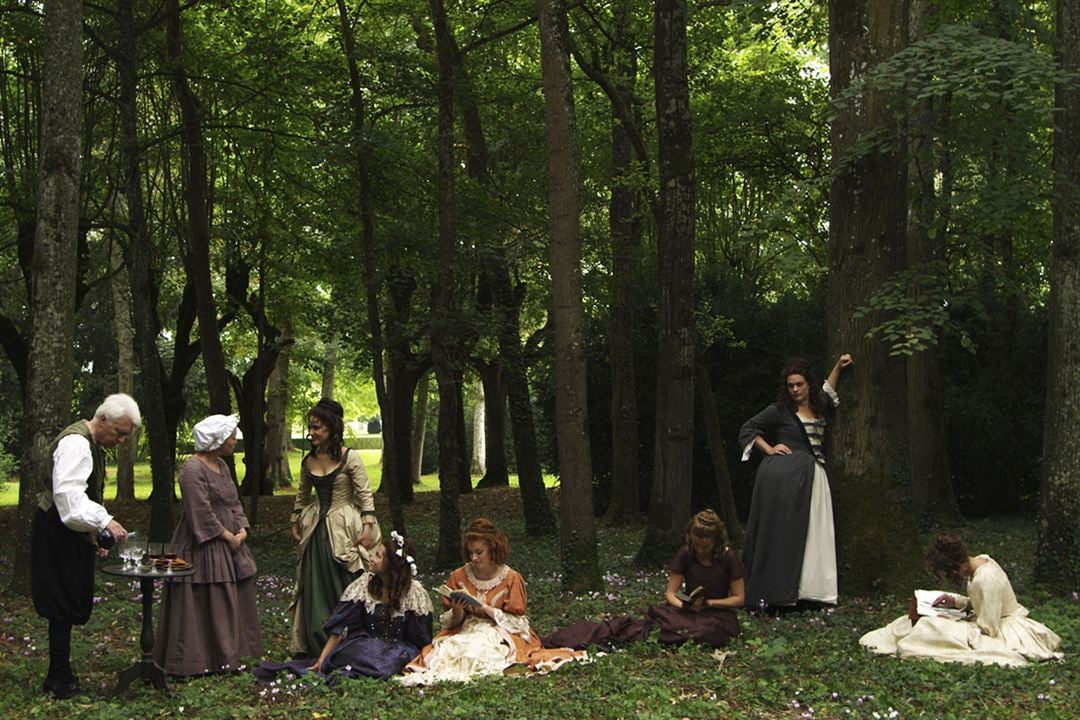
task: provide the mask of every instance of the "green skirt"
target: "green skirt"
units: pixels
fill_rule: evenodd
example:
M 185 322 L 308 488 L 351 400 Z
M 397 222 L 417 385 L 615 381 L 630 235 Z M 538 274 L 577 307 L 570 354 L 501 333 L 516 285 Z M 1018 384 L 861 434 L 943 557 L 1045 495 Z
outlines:
M 323 625 L 333 612 L 344 590 L 361 573 L 351 573 L 334 559 L 326 526 L 325 515 L 319 519 L 301 558 L 299 573 L 300 593 L 299 600 L 300 610 L 298 614 L 302 626 L 299 635 L 305 647 L 305 655 L 313 657 L 318 656 L 326 642 L 327 636 L 323 629 Z

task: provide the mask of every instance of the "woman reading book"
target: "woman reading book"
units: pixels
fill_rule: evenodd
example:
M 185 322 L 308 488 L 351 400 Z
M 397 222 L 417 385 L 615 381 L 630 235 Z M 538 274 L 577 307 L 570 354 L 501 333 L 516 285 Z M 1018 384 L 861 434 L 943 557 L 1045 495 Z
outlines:
M 878 653 L 969 664 L 977 663 L 1019 666 L 1029 662 L 1060 658 L 1060 638 L 1044 625 L 1029 618 L 1027 609 L 1018 603 L 1012 587 L 1003 569 L 988 555 L 971 556 L 966 546 L 957 534 L 943 531 L 934 538 L 927 553 L 928 567 L 936 577 L 967 584 L 967 596 L 941 592 L 931 605 L 971 611 L 962 617 L 936 616 L 917 617 L 915 622 L 906 614 L 886 626 L 866 634 L 860 640 L 860 644 Z
M 370 568 L 346 588 L 338 604 L 323 626 L 328 638 L 317 660 L 302 659 L 283 663 L 264 663 L 253 671 L 260 680 L 270 680 L 283 670 L 299 675 L 311 671 L 330 676 L 336 673 L 351 678 L 362 676 L 384 678 L 397 674 L 432 639 L 432 605 L 426 590 L 415 577 L 416 570 L 411 543 L 395 532 L 373 549 L 370 555 Z
M 685 546 L 679 549 L 670 563 L 665 604 L 649 607 L 648 616 L 660 629 L 659 642 L 667 644 L 680 644 L 688 640 L 715 647 L 725 646 L 740 630 L 735 610 L 745 604 L 745 569 L 729 545 L 724 524 L 714 510 L 708 509 L 696 514 L 687 525 Z
M 479 518 L 471 522 L 464 536 L 462 552 L 466 564 L 452 572 L 446 584 L 448 591 L 441 599 L 444 610 L 440 632 L 407 667 L 400 681 L 408 685 L 428 684 L 441 681 L 467 681 L 475 677 L 497 674 L 516 664 L 543 671 L 554 669 L 571 660 L 584 657 L 585 653 L 563 648 L 544 649 L 531 628 L 527 616 L 527 597 L 524 578 L 505 563 L 510 550 L 506 535 L 487 519 Z M 457 596 L 455 591 L 463 591 L 472 597 Z

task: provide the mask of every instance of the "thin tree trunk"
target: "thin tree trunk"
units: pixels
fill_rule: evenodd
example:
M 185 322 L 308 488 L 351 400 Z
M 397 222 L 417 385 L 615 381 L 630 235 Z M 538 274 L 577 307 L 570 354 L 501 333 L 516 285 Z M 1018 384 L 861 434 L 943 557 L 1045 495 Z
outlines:
M 483 443 L 479 452 L 474 446 L 474 457 L 480 454 L 481 479 L 477 484 L 477 488 L 509 486 L 509 472 L 507 460 L 506 445 L 507 390 L 504 368 L 500 362 L 480 362 L 478 366 L 481 377 L 481 390 L 483 402 Z M 477 442 L 478 435 L 474 430 L 474 442 Z
M 267 454 L 267 483 L 275 488 L 287 488 L 292 486 L 292 477 L 289 462 L 289 454 L 292 449 L 291 434 L 286 415 L 289 385 L 288 378 L 291 352 L 292 332 L 292 321 L 286 318 L 282 325 L 281 339 L 283 346 L 271 371 L 267 387 L 267 410 L 266 417 L 267 429 L 265 450 Z
M 48 477 L 51 464 L 48 448 L 58 431 L 70 421 L 74 366 L 72 353 L 76 302 L 76 263 L 82 149 L 83 9 L 80 0 L 51 0 L 45 4 L 45 28 L 39 178 L 37 193 L 37 218 L 31 272 L 31 325 L 26 392 L 23 399 L 25 452 L 21 466 L 19 493 L 19 531 L 15 544 L 15 560 L 11 588 L 20 593 L 28 592 L 30 572 L 29 527 L 35 509 L 34 498 L 42 488 L 41 478 Z
M 720 506 L 719 513 L 726 526 L 729 538 L 734 545 L 740 546 L 745 533 L 737 515 L 731 477 L 727 462 L 727 450 L 719 415 L 719 408 L 711 380 L 706 367 L 702 364 L 698 364 L 696 385 L 701 403 L 702 414 L 711 458 L 717 485 Z
M 486 471 L 486 445 L 485 404 L 484 383 L 482 379 L 477 386 L 476 399 L 473 412 L 472 435 L 472 446 L 470 468 L 470 475 L 483 477 Z M 477 486 L 482 486 L 482 481 Z
M 189 86 L 179 0 L 168 0 L 166 31 L 166 45 L 170 76 L 181 117 L 180 138 L 184 153 L 184 196 L 187 215 L 186 239 L 187 246 L 183 256 L 186 269 L 194 284 L 202 357 L 206 375 L 210 409 L 214 413 L 231 414 L 232 404 L 229 392 L 229 379 L 220 337 L 220 331 L 213 289 L 210 253 L 209 220 L 210 201 L 207 174 L 207 158 L 202 126 L 202 113 L 199 102 Z
M 841 593 L 866 593 L 875 588 L 908 593 L 921 568 L 916 529 L 904 494 L 908 479 L 894 477 L 895 469 L 904 467 L 907 457 L 906 388 L 904 361 L 890 358 L 885 344 L 867 339 L 866 332 L 878 321 L 871 316 L 853 317 L 854 309 L 865 304 L 876 289 L 903 266 L 906 219 L 907 164 L 898 138 L 891 148 L 876 147 L 860 151 L 858 143 L 868 133 L 894 132 L 894 99 L 871 90 L 872 95 L 840 106 L 832 126 L 833 178 L 830 201 L 829 275 L 827 304 L 831 356 L 851 351 L 857 364 L 845 376 L 842 404 L 831 432 L 830 482 L 836 494 L 837 543 L 841 567 Z M 899 0 L 830 0 L 830 60 L 832 97 L 837 98 L 854 81 L 903 47 L 907 34 L 907 4 Z
M 462 373 L 458 320 L 456 259 L 458 243 L 454 218 L 455 175 L 454 170 L 454 66 L 445 9 L 442 0 L 428 0 L 436 37 L 438 121 L 437 136 L 438 172 L 437 195 L 439 275 L 432 296 L 431 352 L 440 399 L 438 429 L 440 496 L 440 527 L 436 561 L 439 566 L 455 565 L 459 559 L 460 535 L 459 496 L 468 477 L 463 430 Z
M 338 342 L 336 336 L 332 336 L 324 343 L 324 355 L 321 370 L 321 397 L 334 399 L 336 369 L 338 350 Z
M 157 291 L 151 268 L 153 248 L 146 224 L 139 159 L 137 94 L 139 45 L 134 0 L 122 0 L 117 4 L 120 26 L 124 28 L 117 64 L 120 87 L 121 153 L 124 170 L 124 187 L 127 198 L 129 246 L 128 264 L 135 332 L 135 347 L 142 403 L 140 407 L 150 446 L 152 483 L 149 539 L 156 542 L 169 540 L 173 529 L 173 515 L 176 421 L 171 426 L 166 420 L 168 409 L 164 395 L 163 368 L 157 344 L 160 327 L 157 312 Z M 177 322 L 177 334 L 182 336 L 181 327 L 188 331 L 190 326 L 181 324 L 187 317 L 183 311 L 186 306 L 182 303 Z
M 412 440 L 411 444 L 412 452 L 410 480 L 413 485 L 420 485 L 423 461 L 423 455 L 427 424 L 430 386 L 430 371 L 425 371 L 420 378 L 417 390 L 412 425 Z
M 693 321 L 693 289 L 695 217 L 695 185 L 686 42 L 687 7 L 684 0 L 657 0 L 655 7 L 655 77 L 659 143 L 659 175 L 661 215 L 657 243 L 660 303 L 660 319 L 657 376 L 654 474 L 645 540 L 638 554 L 641 561 L 665 560 L 684 540 L 684 529 L 691 516 L 691 487 L 693 468 L 695 335 Z
M 528 381 L 521 344 L 520 323 L 520 307 L 524 297 L 525 284 L 519 283 L 516 288 L 511 286 L 510 275 L 504 258 L 500 252 L 489 262 L 488 275 L 492 286 L 497 338 L 506 378 L 508 407 L 511 422 L 515 461 L 527 535 L 535 536 L 550 535 L 556 531 L 556 523 L 544 482 L 538 449 Z
M 112 275 L 110 282 L 117 349 L 117 391 L 135 396 L 134 335 L 131 317 L 130 284 L 125 283 L 123 252 L 118 243 L 114 242 L 110 244 Z M 139 429 L 134 429 L 127 441 L 116 448 L 116 499 L 121 500 L 135 500 L 134 466 L 138 449 Z
M 612 250 L 612 292 L 609 340 L 612 379 L 611 417 L 612 435 L 612 477 L 605 522 L 615 525 L 626 523 L 637 515 L 640 503 L 639 436 L 637 370 L 636 364 L 637 290 L 640 286 L 641 232 L 639 193 L 633 186 L 634 163 L 630 134 L 616 107 L 612 102 L 611 135 L 612 159 L 612 184 L 609 214 Z M 627 41 L 630 3 L 623 1 L 616 6 L 616 27 L 613 41 L 618 59 L 615 63 L 616 90 L 623 96 L 622 104 L 629 104 L 635 84 L 637 61 L 633 43 Z
M 1056 106 L 1062 110 L 1054 116 L 1054 159 L 1053 240 L 1050 279 L 1050 320 L 1048 350 L 1048 372 L 1044 446 L 1045 461 L 1039 499 L 1037 573 L 1038 578 L 1065 590 L 1074 590 L 1080 583 L 1080 471 L 1080 435 L 1075 431 L 1080 420 L 1080 295 L 1080 91 L 1072 81 L 1060 81 L 1056 91 Z M 1057 19 L 1058 47 L 1060 70 L 1073 78 L 1080 69 L 1080 2 L 1076 0 L 1059 0 Z
M 566 3 L 562 0 L 539 0 L 542 81 L 545 105 L 552 312 L 554 327 L 554 362 L 556 419 L 561 497 L 561 551 L 563 588 L 577 592 L 597 590 L 603 586 L 597 552 L 592 495 L 592 474 L 587 412 L 586 367 L 580 260 L 581 256 L 575 107 L 569 61 L 569 34 Z
M 382 419 L 383 451 L 399 442 L 407 442 L 408 437 L 399 437 L 395 432 L 396 424 L 393 415 L 393 395 L 398 389 L 387 385 L 383 362 L 384 347 L 379 307 L 379 285 L 375 256 L 374 213 L 369 163 L 370 150 L 366 135 L 366 101 L 358 63 L 352 24 L 345 0 L 336 0 L 340 23 L 342 43 L 347 64 L 352 111 L 351 126 L 358 180 L 358 202 L 360 210 L 361 232 L 360 238 L 363 260 L 363 275 L 373 363 L 373 376 Z M 392 528 L 406 535 L 405 519 L 401 499 L 401 486 L 407 486 L 404 476 L 399 476 L 393 463 L 386 463 L 384 467 L 380 487 L 386 487 L 390 507 Z

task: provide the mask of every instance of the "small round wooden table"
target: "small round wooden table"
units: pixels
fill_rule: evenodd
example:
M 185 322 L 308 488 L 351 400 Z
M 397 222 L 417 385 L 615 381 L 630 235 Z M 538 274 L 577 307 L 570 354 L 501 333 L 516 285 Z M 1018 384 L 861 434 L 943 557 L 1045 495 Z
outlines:
M 114 694 L 118 695 L 124 691 L 133 680 L 141 678 L 152 682 L 155 687 L 169 692 L 166 674 L 153 660 L 154 633 L 152 613 L 154 582 L 158 580 L 191 576 L 196 572 L 193 567 L 173 571 L 169 573 L 146 566 L 140 566 L 130 569 L 122 565 L 109 565 L 101 568 L 101 572 L 115 576 L 133 578 L 139 578 L 142 597 L 142 625 L 140 637 L 141 658 L 128 668 L 120 671 Z

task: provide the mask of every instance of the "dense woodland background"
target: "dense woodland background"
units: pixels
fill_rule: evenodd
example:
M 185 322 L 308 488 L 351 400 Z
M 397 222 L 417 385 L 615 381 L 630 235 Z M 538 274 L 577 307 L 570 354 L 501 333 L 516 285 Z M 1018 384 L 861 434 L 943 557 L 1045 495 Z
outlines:
M 2 476 L 19 483 L 23 532 L 54 432 L 117 388 L 137 396 L 146 430 L 133 447 L 153 465 L 150 534 L 165 538 L 174 527 L 173 477 L 190 425 L 208 412 L 239 412 L 245 441 L 244 489 L 257 522 L 259 496 L 291 482 L 283 455 L 308 406 L 322 394 L 337 395 L 355 421 L 379 417 L 389 515 L 382 523 L 403 529 L 416 473 L 439 471 L 438 562 L 454 562 L 460 530 L 459 495 L 518 478 L 526 530 L 533 536 L 560 532 L 564 586 L 599 589 L 595 527 L 647 519 L 638 561 L 666 558 L 693 509 L 720 507 L 736 538 L 750 501 L 754 465 L 738 462 L 737 427 L 775 397 L 779 368 L 789 356 L 807 356 L 824 376 L 842 351 L 857 361 L 841 380 L 830 454 L 840 536 L 842 593 L 909 584 L 920 562 L 918 531 L 972 517 L 1021 512 L 1037 519 L 1039 578 L 1075 590 L 1080 571 L 1080 276 L 1076 180 L 1080 174 L 1077 0 L 790 0 L 785 2 L 348 0 L 296 2 L 7 0 L 0 9 L 0 423 Z M 119 497 L 132 497 L 131 455 L 118 456 Z M 486 464 L 475 490 L 470 450 L 483 440 Z M 557 508 L 544 489 L 542 473 L 560 476 Z M 27 556 L 18 552 L 12 582 L 25 588 Z

